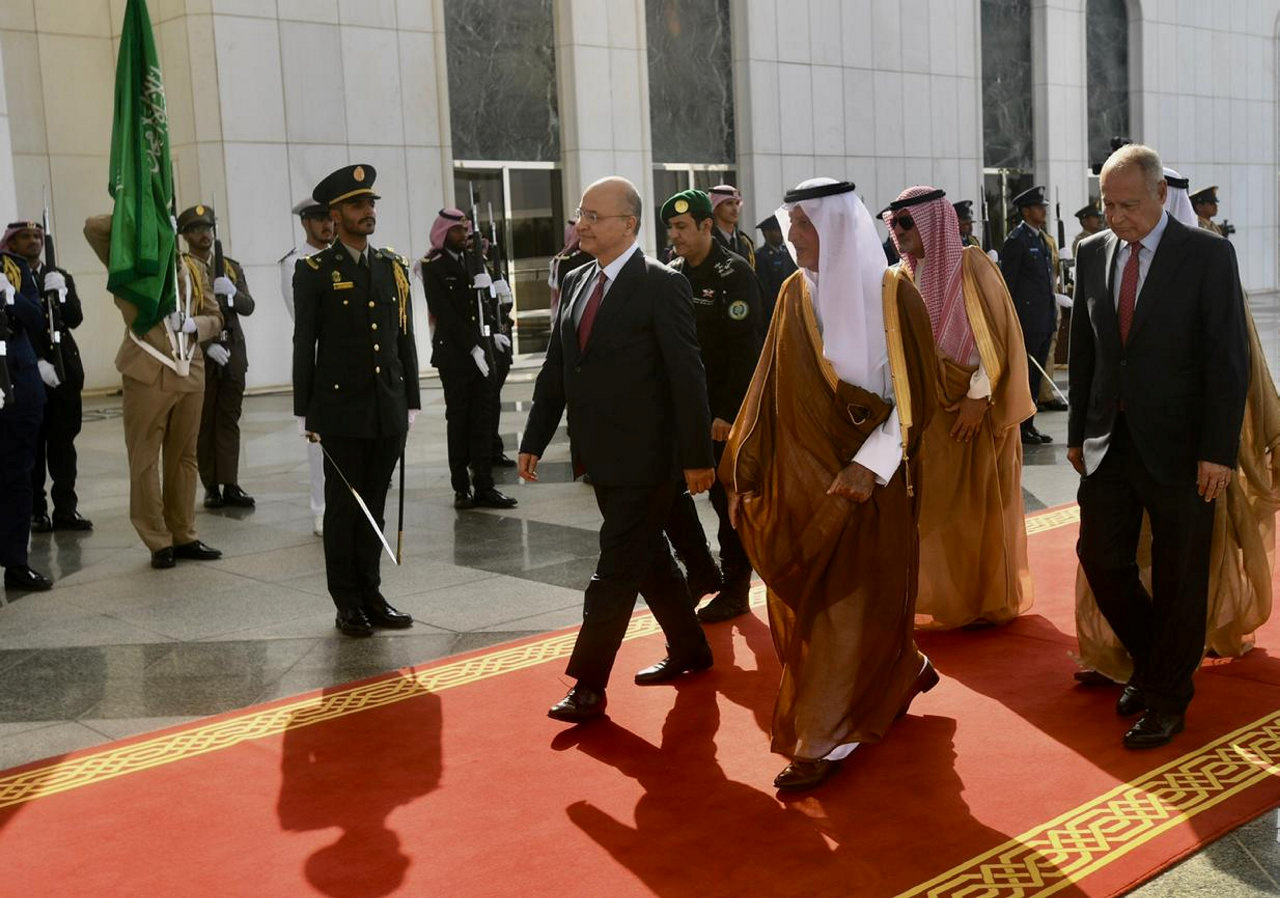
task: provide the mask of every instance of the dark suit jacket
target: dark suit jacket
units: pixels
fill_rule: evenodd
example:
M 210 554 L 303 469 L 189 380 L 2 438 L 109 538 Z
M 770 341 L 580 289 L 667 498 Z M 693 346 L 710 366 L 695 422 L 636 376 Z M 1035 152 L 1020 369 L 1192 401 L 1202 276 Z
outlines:
M 1025 336 L 1051 334 L 1056 328 L 1056 302 L 1053 286 L 1052 258 L 1048 245 L 1039 232 L 1023 222 L 1008 235 L 1000 253 L 1000 266 Z
M 1123 274 L 1115 270 L 1120 241 L 1110 230 L 1080 242 L 1069 354 L 1070 404 L 1068 446 L 1083 447 L 1087 473 L 1094 473 L 1105 454 L 1121 401 L 1134 445 L 1153 478 L 1167 484 L 1195 481 L 1200 459 L 1235 468 L 1250 368 L 1244 301 L 1232 244 L 1208 231 L 1188 228 L 1170 217 L 1138 297 L 1127 345 L 1121 344 L 1113 284 Z
M 294 415 L 305 416 L 307 429 L 325 436 L 364 438 L 393 436 L 407 432 L 407 410 L 421 408 L 416 347 L 414 342 L 411 303 L 406 302 L 407 326 L 400 326 L 400 292 L 408 288 L 407 269 L 403 259 L 390 250 L 369 247 L 369 269 L 363 269 L 354 262 L 341 242 L 297 262 L 293 280 L 295 319 L 293 363 Z
M 637 251 L 626 263 L 598 309 L 587 348 L 580 354 L 573 310 L 587 301 L 600 268 L 594 263 L 576 269 L 566 279 L 546 358 L 536 383 L 533 403 L 520 451 L 540 456 L 552 439 L 566 406 L 574 462 L 583 466 L 595 485 L 650 485 L 679 479 L 683 469 L 712 468 L 713 463 L 706 381 L 697 339 L 688 279 Z

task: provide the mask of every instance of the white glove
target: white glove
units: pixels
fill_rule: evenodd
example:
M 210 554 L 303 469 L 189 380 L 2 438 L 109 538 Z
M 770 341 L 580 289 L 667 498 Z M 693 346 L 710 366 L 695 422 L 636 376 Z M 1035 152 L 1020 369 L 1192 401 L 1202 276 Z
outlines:
M 0 295 L 3 295 L 5 305 L 14 305 L 16 296 L 16 289 L 7 277 L 0 276 Z
M 213 361 L 220 366 L 225 366 L 228 362 L 230 358 L 230 354 L 227 348 L 220 344 L 214 343 L 209 345 L 205 353 Z
M 490 276 L 486 273 L 481 272 L 473 277 L 472 287 L 475 289 L 487 289 L 493 287 L 493 282 Z
M 488 377 L 489 373 L 489 367 L 483 349 L 478 346 L 471 348 L 470 353 L 482 376 Z
M 176 311 L 167 315 L 167 319 L 170 329 L 176 333 L 180 332 L 190 334 L 196 333 L 197 327 L 194 317 L 188 316 L 184 317 L 183 311 Z
M 233 282 L 227 276 L 222 276 L 214 278 L 213 285 L 214 293 L 221 296 L 225 296 L 229 306 L 234 307 L 234 298 L 238 292 Z
M 502 303 L 510 305 L 513 299 L 511 289 L 507 281 L 503 278 L 499 278 L 493 282 L 493 288 Z
M 50 270 L 45 273 L 43 280 L 43 287 L 42 292 L 47 293 L 57 291 L 59 292 L 67 290 L 67 283 L 64 275 L 57 271 Z
M 1057 305 L 1061 308 L 1070 310 L 1073 306 L 1073 299 L 1065 294 L 1059 293 L 1055 293 L 1055 298 Z
M 412 430 L 415 422 L 420 410 L 416 409 L 408 409 L 408 429 Z
M 44 383 L 51 388 L 55 388 L 59 386 L 61 382 L 57 375 L 54 365 L 43 359 L 37 359 L 37 365 L 40 376 Z
M 506 352 L 511 346 L 511 339 L 504 334 L 498 333 L 494 335 L 494 341 L 501 351 Z

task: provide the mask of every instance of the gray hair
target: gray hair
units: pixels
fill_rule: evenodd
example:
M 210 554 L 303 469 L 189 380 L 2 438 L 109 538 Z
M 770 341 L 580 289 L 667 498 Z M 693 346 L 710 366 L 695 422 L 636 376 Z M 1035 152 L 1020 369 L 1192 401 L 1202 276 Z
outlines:
M 1157 152 L 1151 147 L 1140 144 L 1128 144 L 1115 151 L 1105 162 L 1100 173 L 1104 175 L 1111 171 L 1132 167 L 1138 168 L 1143 174 L 1149 189 L 1155 193 L 1164 177 L 1164 166 Z

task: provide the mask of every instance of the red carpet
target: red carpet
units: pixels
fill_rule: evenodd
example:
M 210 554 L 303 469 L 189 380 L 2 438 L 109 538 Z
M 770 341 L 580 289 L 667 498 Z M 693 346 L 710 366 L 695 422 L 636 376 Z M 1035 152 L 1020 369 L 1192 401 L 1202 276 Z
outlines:
M 827 787 L 806 797 L 781 802 L 769 784 L 785 761 L 769 754 L 766 731 L 778 673 L 766 625 L 758 617 L 708 628 L 718 662 L 714 670 L 673 687 L 635 688 L 628 675 L 663 654 L 650 617 L 639 614 L 619 659 L 608 721 L 572 730 L 542 716 L 563 691 L 562 666 L 573 633 L 542 637 L 0 773 L 0 859 L 5 895 L 184 896 L 685 896 L 1112 895 L 1122 892 L 1190 851 L 1280 802 L 1280 664 L 1267 653 L 1280 633 L 1270 625 L 1249 657 L 1202 670 L 1186 732 L 1167 748 L 1138 754 L 1122 749 L 1112 690 L 1085 690 L 1072 683 L 1073 508 L 1032 519 L 1031 551 L 1038 596 L 1034 613 L 1001 630 L 924 635 L 922 641 L 944 678 L 878 746 L 860 748 Z

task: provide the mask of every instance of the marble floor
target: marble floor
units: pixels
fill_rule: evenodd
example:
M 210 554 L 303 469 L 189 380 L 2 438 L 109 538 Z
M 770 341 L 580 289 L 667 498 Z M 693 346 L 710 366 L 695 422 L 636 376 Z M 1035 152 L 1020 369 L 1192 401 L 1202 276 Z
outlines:
M 384 593 L 418 622 L 407 631 L 381 631 L 371 640 L 349 640 L 336 635 L 324 580 L 321 541 L 311 534 L 305 451 L 293 421 L 287 394 L 252 395 L 244 404 L 241 484 L 258 499 L 255 510 L 197 511 L 199 537 L 225 553 L 216 563 L 180 562 L 175 569 L 155 572 L 127 517 L 128 490 L 118 397 L 86 398 L 84 430 L 79 438 L 81 511 L 96 524 L 90 534 L 54 533 L 32 537 L 31 564 L 57 580 L 49 594 L 7 594 L 0 598 L 0 769 L 154 729 L 384 672 L 402 666 L 579 623 L 582 589 L 594 568 L 598 514 L 589 488 L 572 481 L 564 430 L 544 457 L 538 485 L 518 484 L 511 470 L 499 473 L 499 487 L 521 500 L 515 511 L 453 511 L 448 478 L 442 394 L 434 378 L 424 381 L 424 406 L 407 449 L 404 567 L 383 563 Z M 1135 893 L 1144 896 L 1280 894 L 1280 848 L 1274 811 L 1219 840 Z M 1023 487 L 1028 511 L 1074 501 L 1075 478 L 1065 460 L 1065 413 L 1044 413 L 1036 421 L 1056 442 L 1026 451 Z M 516 446 L 528 406 L 538 359 L 519 361 L 504 393 L 502 431 L 508 448 Z M 1280 339 L 1280 303 L 1272 296 L 1254 299 L 1255 316 L 1274 370 Z M 698 504 L 711 533 L 714 517 L 708 502 Z

